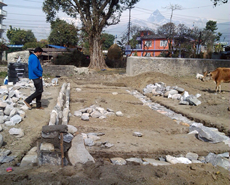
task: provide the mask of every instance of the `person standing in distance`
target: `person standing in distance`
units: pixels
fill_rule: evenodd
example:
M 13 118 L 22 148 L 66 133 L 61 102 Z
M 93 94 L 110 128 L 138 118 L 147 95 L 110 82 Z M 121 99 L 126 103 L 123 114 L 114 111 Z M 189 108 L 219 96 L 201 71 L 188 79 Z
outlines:
M 41 56 L 43 51 L 40 47 L 36 47 L 38 48 L 35 48 L 34 53 L 29 56 L 28 63 L 29 79 L 32 79 L 36 90 L 35 91 L 35 92 L 25 99 L 24 102 L 28 107 L 30 109 L 32 108 L 30 104 L 36 97 L 36 108 L 39 109 L 44 109 L 41 105 L 41 100 L 43 89 L 43 82 L 42 78 L 43 70 L 40 63 L 39 58 L 39 56 Z

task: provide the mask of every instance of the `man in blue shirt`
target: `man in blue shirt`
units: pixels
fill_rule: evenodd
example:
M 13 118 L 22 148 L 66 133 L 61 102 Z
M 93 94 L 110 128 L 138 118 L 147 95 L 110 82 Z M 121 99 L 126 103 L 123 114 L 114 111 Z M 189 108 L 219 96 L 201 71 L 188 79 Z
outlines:
M 32 108 L 30 104 L 33 100 L 34 99 L 36 98 L 36 108 L 39 109 L 43 109 L 45 108 L 41 107 L 41 100 L 43 89 L 43 83 L 42 78 L 43 70 L 40 63 L 39 58 L 39 56 L 41 56 L 43 51 L 40 47 L 38 47 L 34 49 L 34 54 L 31 54 L 29 57 L 28 63 L 29 79 L 32 79 L 34 83 L 35 88 L 36 88 L 35 92 L 25 99 L 24 102 L 28 107 L 30 109 Z

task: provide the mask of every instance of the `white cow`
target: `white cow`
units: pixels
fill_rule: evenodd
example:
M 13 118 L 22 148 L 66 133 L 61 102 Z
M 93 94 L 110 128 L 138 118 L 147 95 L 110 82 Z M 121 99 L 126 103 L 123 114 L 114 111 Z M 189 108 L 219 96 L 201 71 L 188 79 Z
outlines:
M 199 80 L 203 79 L 204 75 L 197 73 L 196 75 L 196 79 L 201 79 Z

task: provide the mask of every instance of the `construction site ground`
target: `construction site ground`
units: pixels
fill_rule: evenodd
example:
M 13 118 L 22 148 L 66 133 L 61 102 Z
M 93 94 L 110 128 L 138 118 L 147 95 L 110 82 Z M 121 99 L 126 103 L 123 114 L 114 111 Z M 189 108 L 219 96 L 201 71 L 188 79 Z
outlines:
M 229 147 L 223 143 L 214 144 L 198 140 L 194 135 L 188 135 L 189 129 L 188 125 L 184 123 L 178 123 L 156 111 L 152 110 L 125 90 L 138 90 L 140 93 L 146 85 L 163 81 L 166 85 L 182 87 L 191 94 L 201 94 L 199 100 L 202 102 L 200 106 L 179 105 L 179 101 L 165 98 L 160 96 L 154 97 L 150 94 L 146 95 L 154 102 L 160 103 L 170 109 L 206 126 L 214 127 L 228 135 L 229 135 L 229 121 L 230 111 L 228 111 L 229 103 L 229 96 L 230 88 L 229 84 L 222 84 L 222 93 L 215 93 L 215 84 L 212 82 L 202 82 L 196 79 L 195 76 L 179 77 L 173 77 L 160 73 L 146 73 L 132 77 L 128 77 L 120 71 L 109 70 L 76 76 L 59 78 L 59 85 L 45 88 L 42 98 L 42 103 L 45 108 L 44 110 L 38 110 L 34 109 L 26 111 L 26 118 L 16 127 L 24 129 L 25 136 L 21 138 L 9 135 L 7 126 L 2 133 L 4 140 L 4 145 L 2 148 L 11 150 L 12 154 L 18 157 L 12 162 L 0 165 L 0 184 L 93 184 L 91 185 L 100 184 L 167 184 L 195 184 L 199 185 L 206 184 L 230 184 L 229 172 L 223 168 L 218 166 L 215 167 L 211 164 L 178 164 L 167 166 L 163 166 L 141 165 L 133 163 L 129 163 L 123 166 L 114 165 L 110 162 L 110 158 L 115 157 L 121 157 L 125 159 L 132 157 L 157 159 L 166 155 L 179 156 L 185 156 L 187 152 L 192 152 L 196 153 L 200 156 L 205 156 L 211 152 L 218 154 L 230 151 Z M 75 166 L 68 165 L 64 167 L 48 165 L 29 167 L 18 167 L 22 158 L 36 143 L 40 139 L 42 126 L 47 125 L 49 121 L 51 111 L 56 104 L 59 91 L 63 82 L 67 82 L 71 84 L 70 100 L 70 108 L 71 116 L 68 124 L 75 126 L 78 130 L 77 134 L 93 132 L 101 132 L 106 135 L 100 136 L 100 142 L 108 142 L 115 145 L 110 148 L 103 148 L 99 146 L 86 147 L 89 152 L 95 159 L 95 163 L 79 164 Z M 105 108 L 109 108 L 115 111 L 120 111 L 125 115 L 121 117 L 115 116 L 111 116 L 104 119 L 92 118 L 88 121 L 84 121 L 74 115 L 74 111 L 76 111 L 90 106 L 95 105 Z M 132 135 L 134 131 L 143 133 L 143 137 L 136 137 Z M 29 89 L 21 89 L 27 96 L 31 93 Z M 5 169 L 10 166 L 13 167 L 13 171 L 8 173 Z M 76 88 L 81 88 L 80 92 L 76 92 Z M 117 96 L 112 93 L 117 91 Z

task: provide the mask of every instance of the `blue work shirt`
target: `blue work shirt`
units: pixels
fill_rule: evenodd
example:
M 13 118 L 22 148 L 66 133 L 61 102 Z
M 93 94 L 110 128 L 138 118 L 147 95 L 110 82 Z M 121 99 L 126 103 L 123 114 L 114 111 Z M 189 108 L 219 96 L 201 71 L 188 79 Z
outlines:
M 29 79 L 36 79 L 40 77 L 42 77 L 43 71 L 42 67 L 41 66 L 40 62 L 38 58 L 35 54 L 31 54 L 29 57 L 28 64 L 29 75 Z

